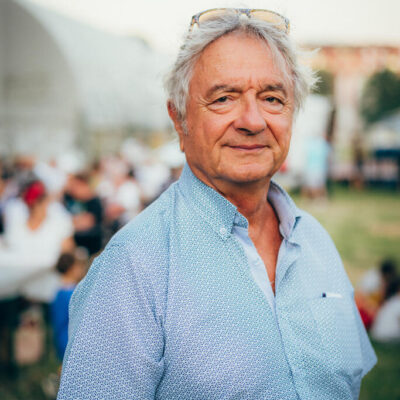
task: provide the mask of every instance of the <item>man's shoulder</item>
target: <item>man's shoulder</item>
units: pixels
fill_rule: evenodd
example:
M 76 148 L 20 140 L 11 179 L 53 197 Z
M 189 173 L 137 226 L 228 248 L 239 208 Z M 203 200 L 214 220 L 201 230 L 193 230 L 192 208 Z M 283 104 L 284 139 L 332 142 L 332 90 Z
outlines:
M 315 231 L 316 233 L 325 235 L 329 237 L 330 239 L 330 237 L 326 229 L 317 218 L 308 212 L 302 209 L 299 209 L 299 214 L 301 218 L 300 223 L 301 228 L 306 230 Z
M 105 251 L 112 248 L 123 248 L 126 253 L 131 257 L 136 257 L 151 256 L 151 253 L 162 251 L 168 247 L 169 233 L 175 200 L 175 187 L 170 187 L 167 191 L 129 222 L 115 234 L 106 247 Z
M 283 189 L 280 185 L 273 181 L 272 184 L 273 193 L 269 194 L 277 207 L 281 210 L 281 214 L 285 214 L 283 220 L 291 221 L 293 218 L 295 227 L 294 234 L 304 239 L 312 237 L 316 235 L 323 239 L 329 244 L 333 244 L 331 237 L 321 223 L 313 215 L 301 208 L 299 208 L 293 199 L 286 190 Z M 291 216 L 287 219 L 288 214 Z M 283 203 L 285 206 L 281 207 Z
M 75 304 L 87 298 L 87 293 L 91 293 L 98 285 L 109 288 L 113 287 L 118 295 L 124 292 L 124 288 L 134 285 L 154 287 L 157 292 L 163 293 L 169 268 L 169 236 L 171 208 L 174 203 L 173 188 L 168 190 L 136 217 L 116 233 L 99 256 L 93 262 L 86 277 L 79 285 L 74 294 Z
M 317 259 L 321 264 L 328 266 L 329 273 L 333 276 L 339 276 L 349 284 L 340 255 L 332 238 L 328 232 L 324 227 L 314 216 L 301 209 L 300 213 L 301 217 L 298 225 L 295 231 L 294 240 L 300 244 L 304 258 L 310 257 L 313 259 Z
M 300 218 L 296 226 L 295 233 L 295 240 L 299 240 L 300 243 L 307 244 L 316 252 L 320 252 L 328 254 L 332 257 L 340 259 L 340 257 L 333 239 L 326 229 L 317 218 L 306 211 L 300 209 L 299 212 Z
M 309 232 L 314 233 L 319 235 L 323 235 L 323 237 L 331 240 L 329 234 L 326 229 L 317 218 L 307 211 L 303 209 L 298 207 L 297 209 L 299 218 L 296 228 L 300 229 L 303 232 Z

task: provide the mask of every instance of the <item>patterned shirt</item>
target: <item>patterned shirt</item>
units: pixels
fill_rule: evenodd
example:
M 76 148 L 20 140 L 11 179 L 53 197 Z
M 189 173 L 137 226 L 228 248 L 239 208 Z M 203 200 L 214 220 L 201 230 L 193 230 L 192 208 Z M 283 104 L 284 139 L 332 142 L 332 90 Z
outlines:
M 271 184 L 269 196 L 280 221 L 281 242 L 276 271 L 274 313 L 258 279 L 252 273 L 244 248 L 233 231 L 235 225 L 247 229 L 248 222 L 229 201 L 195 177 L 186 165 L 180 180 L 120 231 L 96 260 L 74 294 L 70 308 L 70 340 L 65 354 L 59 400 L 127 399 L 188 400 L 236 399 L 269 400 L 345 400 L 358 398 L 361 379 L 375 364 L 376 359 L 353 300 L 353 290 L 334 245 L 326 232 L 314 218 L 297 208 L 287 194 L 277 184 Z

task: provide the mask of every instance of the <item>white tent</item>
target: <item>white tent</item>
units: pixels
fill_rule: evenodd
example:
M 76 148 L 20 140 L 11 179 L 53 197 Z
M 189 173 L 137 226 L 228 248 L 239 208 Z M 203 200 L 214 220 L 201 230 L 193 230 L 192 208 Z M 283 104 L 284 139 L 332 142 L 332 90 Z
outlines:
M 156 130 L 166 127 L 168 123 L 162 80 L 168 61 L 166 57 L 156 53 L 139 38 L 122 38 L 97 30 L 38 6 L 26 0 L 0 0 L 0 152 L 33 152 L 42 156 L 56 155 L 66 149 L 86 142 L 77 136 L 77 132 L 86 135 L 91 132 L 134 128 Z

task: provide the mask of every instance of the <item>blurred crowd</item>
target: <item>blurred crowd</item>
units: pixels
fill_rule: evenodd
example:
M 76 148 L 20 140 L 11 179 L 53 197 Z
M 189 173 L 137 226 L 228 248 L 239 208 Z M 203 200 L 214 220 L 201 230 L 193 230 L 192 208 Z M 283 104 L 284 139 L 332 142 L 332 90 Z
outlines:
M 85 274 L 92 258 L 102 250 L 113 234 L 155 199 L 173 182 L 179 177 L 183 159 L 171 163 L 148 159 L 138 164 L 123 155 L 104 157 L 85 167 L 64 168 L 55 161 L 47 162 L 37 161 L 33 156 L 21 155 L 12 160 L 0 162 L 0 364 L 10 363 L 15 355 L 15 330 L 19 329 L 28 310 L 30 325 L 35 314 L 31 307 L 36 308 L 54 333 L 54 343 L 61 360 L 67 343 L 68 303 L 75 286 Z

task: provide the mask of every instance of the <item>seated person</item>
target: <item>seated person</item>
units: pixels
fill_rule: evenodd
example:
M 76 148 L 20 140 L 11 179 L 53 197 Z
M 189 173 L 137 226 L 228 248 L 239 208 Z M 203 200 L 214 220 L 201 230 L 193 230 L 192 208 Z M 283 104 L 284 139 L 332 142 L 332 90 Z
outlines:
M 390 292 L 392 284 L 397 280 L 397 267 L 395 262 L 390 259 L 384 259 L 381 263 L 379 269 L 375 268 L 368 271 L 363 277 L 357 288 L 355 295 L 356 303 L 363 321 L 366 328 L 370 329 L 379 310 L 382 305 L 391 296 Z
M 392 282 L 388 288 L 386 297 L 387 299 L 383 304 L 379 310 L 373 323 L 371 330 L 371 335 L 375 340 L 383 342 L 400 342 L 400 278 Z

